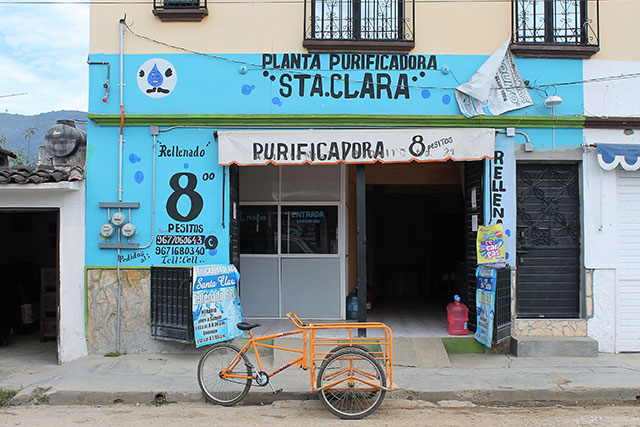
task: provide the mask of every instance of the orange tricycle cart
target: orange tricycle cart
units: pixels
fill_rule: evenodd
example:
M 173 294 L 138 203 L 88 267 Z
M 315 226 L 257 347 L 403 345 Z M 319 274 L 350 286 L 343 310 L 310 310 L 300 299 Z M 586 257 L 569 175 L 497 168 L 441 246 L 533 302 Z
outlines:
M 386 324 L 374 322 L 326 323 L 303 323 L 294 313 L 287 313 L 296 330 L 258 337 L 254 336 L 251 330 L 260 325 L 241 322 L 237 327 L 249 333 L 250 339 L 241 349 L 228 342 L 214 344 L 202 357 L 198 366 L 198 382 L 207 400 L 215 403 L 229 406 L 237 403 L 245 397 L 254 381 L 258 386 L 270 386 L 273 392 L 277 393 L 270 382 L 272 376 L 294 365 L 310 372 L 311 391 L 317 391 L 320 399 L 329 411 L 342 419 L 358 419 L 373 413 L 380 405 L 387 391 L 391 390 L 393 384 L 392 331 Z M 270 372 L 265 371 L 258 351 L 260 347 L 294 353 L 290 362 Z M 303 339 L 302 350 L 273 345 L 265 342 L 276 338 L 298 335 Z M 257 363 L 251 363 L 247 355 L 252 349 Z M 358 329 L 366 329 L 366 336 L 360 338 Z

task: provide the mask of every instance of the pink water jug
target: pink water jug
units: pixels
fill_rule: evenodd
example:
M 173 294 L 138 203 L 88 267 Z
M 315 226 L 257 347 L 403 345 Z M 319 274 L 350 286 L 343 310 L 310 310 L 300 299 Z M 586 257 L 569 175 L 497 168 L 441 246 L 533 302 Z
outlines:
M 461 303 L 459 295 L 454 295 L 454 302 L 447 305 L 447 332 L 451 335 L 466 335 L 469 333 L 467 325 L 468 319 L 468 309 L 465 305 Z

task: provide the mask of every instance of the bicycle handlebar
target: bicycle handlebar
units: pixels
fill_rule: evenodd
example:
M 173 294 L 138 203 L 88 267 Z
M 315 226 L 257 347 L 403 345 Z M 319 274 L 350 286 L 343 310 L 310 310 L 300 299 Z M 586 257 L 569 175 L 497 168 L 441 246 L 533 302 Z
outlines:
M 300 318 L 295 314 L 292 312 L 290 312 L 286 315 L 296 327 L 300 328 L 304 328 L 308 326 L 306 323 L 302 322 Z

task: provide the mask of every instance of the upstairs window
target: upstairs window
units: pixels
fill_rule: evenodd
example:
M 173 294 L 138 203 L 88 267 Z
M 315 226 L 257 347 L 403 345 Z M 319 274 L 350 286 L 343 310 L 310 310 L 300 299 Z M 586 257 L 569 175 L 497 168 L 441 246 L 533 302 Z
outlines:
M 153 13 L 157 16 L 164 22 L 201 21 L 204 17 L 208 15 L 207 0 L 153 0 Z
M 512 0 L 512 7 L 513 12 L 512 21 L 512 28 L 513 32 L 511 49 L 514 54 L 522 56 L 554 56 L 588 58 L 599 50 L 598 29 L 598 0 Z M 589 18 L 590 15 L 595 16 L 595 21 Z
M 304 46 L 311 50 L 321 51 L 347 49 L 356 49 L 362 51 L 410 51 L 414 46 L 414 20 L 415 4 L 414 0 L 305 0 L 305 37 Z

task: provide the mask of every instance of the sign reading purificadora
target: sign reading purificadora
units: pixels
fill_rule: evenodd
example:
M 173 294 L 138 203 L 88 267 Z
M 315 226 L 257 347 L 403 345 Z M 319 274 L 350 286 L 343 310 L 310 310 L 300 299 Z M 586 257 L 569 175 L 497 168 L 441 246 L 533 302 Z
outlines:
M 429 128 L 431 129 L 381 129 L 339 130 L 271 131 L 218 131 L 219 145 L 219 163 L 225 165 L 235 163 L 240 165 L 263 164 L 271 163 L 280 164 L 295 164 L 312 163 L 317 164 L 354 163 L 391 163 L 415 161 L 422 162 L 452 160 L 476 160 L 494 157 L 494 129 Z
M 427 70 L 437 70 L 437 63 L 435 55 L 361 54 L 334 54 L 324 55 L 318 54 L 285 53 L 281 54 L 262 54 L 263 76 L 279 85 L 278 94 L 284 98 L 297 97 L 327 97 L 337 99 L 353 99 L 357 98 L 376 99 L 409 99 L 411 95 L 409 89 L 411 84 L 415 84 L 425 79 Z M 326 74 L 327 69 L 331 74 Z

